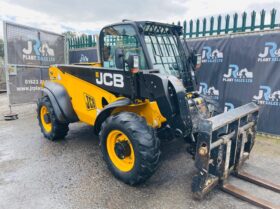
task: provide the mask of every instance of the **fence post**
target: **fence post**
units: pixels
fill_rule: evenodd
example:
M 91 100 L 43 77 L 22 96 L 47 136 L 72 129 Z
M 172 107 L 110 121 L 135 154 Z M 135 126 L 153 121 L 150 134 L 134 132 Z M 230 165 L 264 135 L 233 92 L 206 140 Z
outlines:
M 193 34 L 193 20 L 190 20 L 190 36 L 189 34 L 190 38 L 191 38 Z
M 187 29 L 187 24 L 186 19 L 183 23 L 183 35 L 184 41 L 186 39 Z
M 87 47 L 88 41 L 87 36 L 83 36 L 84 47 Z
M 81 39 L 81 46 L 84 48 L 86 45 L 86 41 L 85 36 L 82 36 Z
M 83 36 L 83 47 L 87 47 L 88 42 L 87 37 L 88 36 Z
M 203 18 L 203 29 L 202 36 L 205 36 L 206 35 L 206 31 L 207 19 L 205 18 Z
M 233 16 L 233 22 L 234 20 L 233 25 L 233 32 L 236 32 L 237 30 L 238 19 L 238 15 L 236 12 Z
M 253 31 L 255 30 L 256 13 L 254 10 L 251 14 L 251 29 L 250 27 L 251 31 Z
M 82 36 L 82 47 L 86 47 L 87 42 L 85 41 L 87 41 L 85 36 Z
M 196 21 L 196 37 L 200 36 L 199 35 L 199 31 L 200 21 L 198 18 Z
M 89 47 L 92 47 L 93 45 L 92 35 L 88 35 L 89 45 Z
M 260 29 L 263 30 L 265 26 L 265 10 L 262 10 L 260 13 L 261 18 L 260 21 Z
M 228 34 L 229 30 L 230 16 L 231 15 L 226 15 L 225 20 L 225 34 Z
M 241 29 L 243 33 L 246 29 L 246 25 L 247 13 L 245 12 L 243 12 L 242 17 L 242 29 Z
M 82 46 L 82 37 L 79 37 L 79 42 L 77 48 L 81 48 Z
M 221 32 L 221 29 L 222 17 L 223 16 L 219 15 L 218 18 L 217 31 L 218 36 Z
M 214 34 L 213 33 L 214 22 L 214 18 L 215 17 L 211 16 L 210 21 L 210 35 Z
M 270 27 L 272 30 L 275 26 L 276 13 L 276 9 L 272 9 L 271 12 L 271 16 Z

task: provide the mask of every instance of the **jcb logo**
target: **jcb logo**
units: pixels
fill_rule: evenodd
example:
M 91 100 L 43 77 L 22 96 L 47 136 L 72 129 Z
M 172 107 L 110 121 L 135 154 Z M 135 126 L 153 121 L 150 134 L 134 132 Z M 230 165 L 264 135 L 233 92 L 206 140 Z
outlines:
M 84 94 L 86 107 L 89 111 L 90 110 L 96 109 L 95 101 L 93 97 L 89 95 L 88 96 L 85 92 Z
M 100 85 L 112 86 L 120 88 L 123 88 L 124 86 L 124 79 L 122 74 L 118 74 L 106 73 L 96 72 L 95 76 L 96 78 L 96 83 Z

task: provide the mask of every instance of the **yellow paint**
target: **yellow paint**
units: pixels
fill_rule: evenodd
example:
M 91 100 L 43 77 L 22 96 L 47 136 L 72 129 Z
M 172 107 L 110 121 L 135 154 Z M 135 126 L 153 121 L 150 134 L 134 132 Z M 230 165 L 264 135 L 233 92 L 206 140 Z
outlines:
M 200 98 L 196 98 L 195 100 L 199 106 L 201 103 L 202 105 L 203 99 L 199 97 Z
M 40 113 L 40 118 L 42 125 L 44 129 L 47 133 L 50 133 L 52 129 L 52 125 L 50 121 L 48 124 L 45 120 L 44 116 L 48 114 L 49 114 L 49 112 L 46 106 L 42 105 L 44 106 L 41 106 Z
M 128 172 L 133 169 L 135 162 L 135 156 L 133 146 L 130 140 L 129 139 L 122 131 L 118 130 L 112 130 L 108 135 L 106 142 L 107 153 L 108 153 L 110 159 L 116 168 L 123 172 Z M 121 142 L 122 141 L 127 141 L 129 145 L 131 152 L 129 156 L 127 156 L 123 159 L 119 158 L 116 153 L 115 150 L 115 146 L 117 142 Z
M 75 63 L 75 65 L 92 66 L 95 67 L 102 67 L 102 63 L 98 62 L 86 62 L 84 63 Z
M 193 94 L 192 93 L 187 93 L 186 95 L 188 99 L 189 97 L 189 99 L 193 97 Z
M 98 67 L 102 67 L 102 64 L 98 62 L 92 62 L 88 64 L 92 65 L 90 66 Z
M 148 125 L 154 128 L 158 128 L 161 127 L 162 123 L 166 121 L 166 117 L 162 116 L 158 106 L 156 102 L 151 102 L 148 100 L 144 100 L 146 101 L 137 104 L 133 104 L 128 106 L 119 107 L 113 110 L 112 114 L 119 112 L 127 111 L 129 112 L 133 112 L 145 118 Z
M 88 124 L 93 126 L 95 122 L 97 116 L 100 111 L 104 108 L 102 105 L 102 98 L 105 98 L 108 103 L 109 104 L 125 97 L 117 97 L 109 92 L 104 90 L 101 88 L 67 73 L 64 73 L 54 66 L 51 66 L 49 70 L 49 75 L 51 80 L 64 86 L 70 96 L 74 111 L 75 111 L 80 121 Z M 157 128 L 161 127 L 162 123 L 167 120 L 161 114 L 158 106 L 156 102 L 150 102 L 148 99 L 143 102 L 140 100 L 135 104 L 122 107 L 119 107 L 113 110 L 112 114 L 124 111 L 133 112 L 145 118 L 148 124 L 152 127 Z M 87 95 L 93 98 L 95 108 L 87 108 L 87 101 L 85 95 Z
M 76 77 L 72 75 L 67 73 L 62 73 L 56 66 L 52 66 L 49 70 L 50 79 L 54 82 L 59 83 L 64 86 L 70 96 L 74 111 L 75 111 L 80 121 L 88 124 L 93 126 L 95 122 L 98 113 L 103 109 L 102 102 L 102 98 L 104 97 L 108 103 L 112 103 L 118 99 L 117 97 L 109 92 L 102 89 L 97 86 Z M 88 109 L 85 94 L 90 96 L 94 98 L 95 109 Z

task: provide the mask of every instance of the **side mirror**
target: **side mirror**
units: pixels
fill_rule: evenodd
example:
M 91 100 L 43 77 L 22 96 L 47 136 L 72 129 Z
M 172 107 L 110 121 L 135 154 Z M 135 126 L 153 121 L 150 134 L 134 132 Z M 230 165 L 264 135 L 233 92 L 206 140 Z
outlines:
M 119 48 L 118 47 L 115 51 L 115 62 L 116 68 L 120 69 L 124 69 L 124 53 L 123 49 Z
M 134 74 L 139 72 L 139 56 L 137 55 L 129 55 L 128 59 L 126 61 L 128 67 L 131 73 Z

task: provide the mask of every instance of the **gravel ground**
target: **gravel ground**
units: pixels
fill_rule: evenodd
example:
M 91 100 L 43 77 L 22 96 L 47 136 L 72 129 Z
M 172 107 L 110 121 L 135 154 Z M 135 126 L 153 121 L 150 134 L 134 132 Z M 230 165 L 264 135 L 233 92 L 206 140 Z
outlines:
M 191 196 L 191 178 L 196 172 L 190 155 L 186 154 L 186 145 L 180 140 L 175 140 L 171 142 L 167 142 L 162 145 L 162 158 L 160 168 L 145 184 L 137 187 L 130 187 L 115 179 L 108 170 L 102 158 L 97 136 L 93 132 L 92 128 L 81 123 L 71 124 L 69 133 L 65 140 L 57 142 L 51 142 L 43 138 L 38 126 L 36 116 L 36 108 L 35 104 L 17 106 L 12 109 L 19 114 L 19 119 L 12 121 L 4 121 L 2 115 L 8 111 L 8 103 L 6 94 L 0 94 L 0 208 L 7 209 L 28 208 L 45 209 L 56 208 L 160 208 L 246 208 L 256 208 L 251 205 L 235 198 L 216 189 L 206 197 L 204 201 L 198 202 L 193 200 Z M 244 170 L 251 172 L 280 184 L 280 139 L 273 139 L 262 137 L 258 137 L 255 148 L 249 161 L 245 163 Z M 244 189 L 280 205 L 280 195 L 242 181 L 230 178 L 230 181 Z

